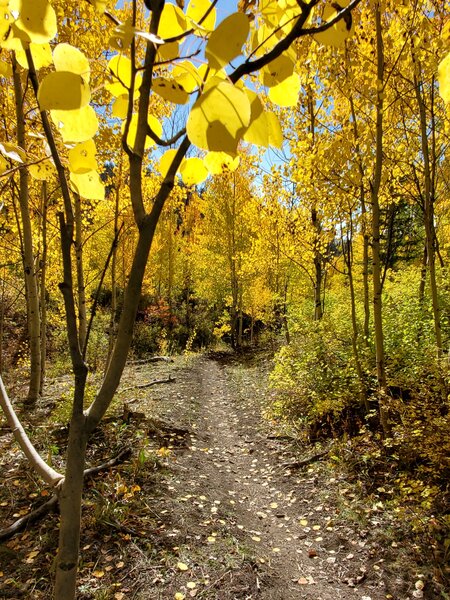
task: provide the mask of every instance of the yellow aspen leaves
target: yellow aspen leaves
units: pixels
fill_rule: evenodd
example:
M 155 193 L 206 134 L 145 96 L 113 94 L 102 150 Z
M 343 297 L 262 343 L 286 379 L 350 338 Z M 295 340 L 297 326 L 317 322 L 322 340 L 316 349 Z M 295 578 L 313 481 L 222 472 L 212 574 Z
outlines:
M 16 162 L 22 163 L 26 161 L 27 157 L 24 151 L 21 147 L 6 141 L 4 142 L 0 142 L 0 152 L 4 157 Z
M 315 40 L 319 43 L 336 47 L 343 47 L 345 40 L 353 34 L 354 28 L 352 15 L 350 14 L 344 17 L 331 27 L 313 36 Z M 322 16 L 322 22 L 328 22 L 332 20 L 348 5 L 350 0 L 341 0 L 338 2 L 330 2 L 325 5 Z
M 90 75 L 90 67 L 88 59 L 85 56 L 80 50 L 66 43 L 60 43 L 55 48 L 53 52 L 53 60 L 56 71 L 68 71 L 81 76 L 86 83 L 89 83 Z
M 283 134 L 281 126 L 278 117 L 275 113 L 271 112 L 267 112 L 266 115 L 267 122 L 269 134 L 269 144 L 274 147 L 278 148 L 282 148 L 283 142 Z
M 224 152 L 216 151 L 218 152 L 211 152 L 207 153 L 203 160 L 204 163 L 208 170 L 211 175 L 219 175 L 226 172 L 232 172 L 236 170 L 239 165 L 240 161 L 240 157 L 238 156 L 234 157 L 229 155 Z
M 188 158 L 183 160 L 180 166 L 180 173 L 184 183 L 188 186 L 197 185 L 204 181 L 208 177 L 209 173 L 202 159 L 197 157 Z
M 128 103 L 129 101 L 128 94 L 123 94 L 115 99 L 112 106 L 112 116 L 117 118 L 124 119 L 126 118 L 128 110 Z
M 178 83 L 182 85 L 186 92 L 191 93 L 199 87 L 202 82 L 202 78 L 198 70 L 191 62 L 186 60 L 180 62 L 175 65 L 172 71 L 172 76 L 176 79 Z
M 164 44 L 158 46 L 156 61 L 158 63 L 163 62 L 163 63 L 172 61 L 179 57 L 179 42 L 171 42 Z
M 251 116 L 250 125 L 243 135 L 243 139 L 249 143 L 255 144 L 264 147 L 268 147 L 269 143 L 269 136 L 268 125 L 266 115 L 261 101 L 257 94 L 250 90 L 246 90 L 247 94 L 251 103 Z
M 297 103 L 301 85 L 300 79 L 297 73 L 293 73 L 291 76 L 285 79 L 279 84 L 270 88 L 268 95 L 271 101 L 279 106 L 286 107 L 295 106 Z
M 53 121 L 59 130 L 65 143 L 72 142 L 83 142 L 93 137 L 97 131 L 98 127 L 98 120 L 95 112 L 92 106 L 88 105 L 78 110 L 52 110 L 50 114 Z
M 152 86 L 153 91 L 164 99 L 177 104 L 185 104 L 188 102 L 189 96 L 182 86 L 175 79 L 162 77 L 157 77 L 153 79 Z
M 262 69 L 260 77 L 264 86 L 269 87 L 277 85 L 293 74 L 295 62 L 292 58 L 285 54 L 281 54 L 278 58 L 271 62 Z
M 241 54 L 242 46 L 245 43 L 249 33 L 249 24 L 248 17 L 242 13 L 233 13 L 224 20 L 220 24 L 212 33 L 205 48 L 205 55 L 212 70 L 219 70 L 225 66 L 232 60 Z
M 165 177 L 172 163 L 177 151 L 176 149 L 168 149 L 161 157 L 159 163 L 159 170 L 162 176 Z
M 134 149 L 137 132 L 138 120 L 138 114 L 134 113 L 131 120 L 127 137 L 127 144 Z M 161 137 L 162 133 L 162 126 L 158 119 L 152 115 L 148 115 L 148 124 L 151 129 L 156 136 Z M 145 149 L 149 148 L 156 143 L 148 135 L 145 140 Z M 125 121 L 122 125 L 122 134 L 125 129 Z
M 52 109 L 61 110 L 69 110 L 78 109 L 88 105 L 90 98 L 90 90 L 84 79 L 78 74 L 67 71 L 56 71 L 46 75 L 40 84 L 37 98 L 41 110 L 48 110 Z
M 97 170 L 98 166 L 96 158 L 96 147 L 95 142 L 91 139 L 90 139 L 78 144 L 69 150 L 69 168 L 72 173 L 80 174 L 92 171 Z
M 14 19 L 9 9 L 8 2 L 7 0 L 0 0 L 0 45 L 4 46 L 3 45 L 3 41 L 7 35 L 10 28 L 11 24 Z
M 55 11 L 47 0 L 10 0 L 9 5 L 9 10 L 14 14 L 18 14 L 18 17 L 12 26 L 14 36 L 24 41 L 42 44 L 48 42 L 54 38 L 57 32 L 57 20 Z
M 220 151 L 236 154 L 238 142 L 250 123 L 251 110 L 249 101 L 245 92 L 226 81 L 221 81 L 216 85 L 211 84 L 194 104 L 188 118 L 186 127 L 188 136 L 192 143 L 205 150 Z
M 111 81 L 106 83 L 105 87 L 113 96 L 118 97 L 128 92 L 131 86 L 132 74 L 132 65 L 130 59 L 120 54 L 117 54 L 108 61 L 108 69 L 111 76 Z M 138 74 L 135 79 L 135 98 L 137 98 L 137 94 L 141 83 L 142 76 Z
M 162 12 L 157 35 L 164 39 L 168 39 L 179 36 L 186 32 L 188 28 L 186 17 L 180 8 L 172 4 L 168 4 L 166 3 Z
M 90 172 L 78 174 L 76 173 L 70 173 L 70 179 L 71 183 L 77 193 L 84 198 L 94 200 L 103 200 L 105 193 L 104 186 L 97 171 L 90 171 Z
M 187 18 L 191 20 L 195 28 L 194 31 L 195 34 L 201 34 L 203 30 L 209 31 L 213 31 L 216 23 L 216 12 L 215 7 L 211 8 L 212 5 L 210 0 L 190 0 L 186 13 Z M 210 11 L 204 19 L 204 17 L 208 11 Z
M 50 66 L 53 61 L 51 49 L 49 43 L 42 44 L 30 43 L 29 48 L 32 56 L 34 67 L 38 70 Z M 28 63 L 24 49 L 20 48 L 15 51 L 17 61 L 23 68 L 28 69 Z
M 12 70 L 11 64 L 1 59 L 0 64 L 0 76 L 5 77 L 11 77 L 13 73 Z
M 48 159 L 41 162 L 34 164 L 29 165 L 29 170 L 30 174 L 34 179 L 44 181 L 49 180 L 56 176 L 56 170 L 54 165 L 51 160 Z
M 440 63 L 438 67 L 438 72 L 439 92 L 442 98 L 446 104 L 450 103 L 450 52 Z

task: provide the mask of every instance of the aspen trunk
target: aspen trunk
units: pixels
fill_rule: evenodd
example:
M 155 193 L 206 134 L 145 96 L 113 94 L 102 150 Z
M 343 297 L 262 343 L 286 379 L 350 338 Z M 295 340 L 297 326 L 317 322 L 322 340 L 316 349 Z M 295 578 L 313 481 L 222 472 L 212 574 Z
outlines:
M 391 431 L 388 416 L 388 405 L 387 384 L 385 366 L 383 325 L 382 318 L 382 280 L 380 250 L 380 210 L 379 195 L 381 182 L 383 162 L 383 94 L 384 70 L 384 55 L 381 22 L 381 10 L 378 1 L 375 7 L 375 14 L 377 49 L 377 90 L 376 113 L 376 150 L 374 174 L 371 183 L 372 229 L 372 258 L 373 270 L 372 274 L 373 290 L 373 309 L 377 376 L 381 426 L 385 436 L 390 436 Z
M 41 387 L 40 383 L 41 377 L 41 342 L 40 319 L 39 298 L 37 276 L 33 250 L 33 237 L 31 219 L 29 208 L 29 176 L 28 171 L 26 167 L 19 169 L 19 203 L 22 226 L 23 244 L 23 263 L 26 288 L 26 294 L 28 321 L 28 332 L 30 348 L 30 379 L 28 393 L 24 405 L 33 406 L 38 399 Z M 17 126 L 17 144 L 26 151 L 24 111 L 24 96 L 18 64 L 14 58 L 13 63 L 13 72 Z
M 42 181 L 42 205 L 41 209 L 42 217 L 42 251 L 40 261 L 40 296 L 41 318 L 41 367 L 40 390 L 40 394 L 42 394 L 45 377 L 46 362 L 47 322 L 46 282 L 48 245 L 47 236 L 47 212 L 48 206 L 47 181 Z
M 87 328 L 86 305 L 86 298 L 83 260 L 82 220 L 81 207 L 81 199 L 78 194 L 74 194 L 75 234 L 75 251 L 76 263 L 77 285 L 78 309 L 78 332 L 80 348 L 84 351 L 86 344 Z

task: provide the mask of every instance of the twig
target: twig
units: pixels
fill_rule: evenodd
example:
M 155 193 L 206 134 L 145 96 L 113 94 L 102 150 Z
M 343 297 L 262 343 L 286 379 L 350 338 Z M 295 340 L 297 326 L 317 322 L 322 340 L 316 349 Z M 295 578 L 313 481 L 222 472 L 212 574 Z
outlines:
M 141 389 L 153 386 L 153 385 L 176 382 L 176 379 L 170 376 L 169 377 L 168 379 L 154 380 L 150 382 L 143 384 L 139 384 L 118 390 L 121 392 L 125 392 L 134 389 Z
M 282 468 L 299 469 L 319 460 L 329 454 L 329 450 L 319 453 L 314 455 L 310 457 L 299 461 L 289 462 L 283 463 L 281 466 Z

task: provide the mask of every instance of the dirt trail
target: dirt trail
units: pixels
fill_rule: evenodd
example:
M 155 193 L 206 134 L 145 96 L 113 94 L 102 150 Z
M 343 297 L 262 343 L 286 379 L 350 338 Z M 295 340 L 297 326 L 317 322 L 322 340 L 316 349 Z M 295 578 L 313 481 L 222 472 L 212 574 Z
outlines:
M 187 597 L 226 599 L 309 600 L 382 600 L 388 596 L 381 562 L 370 545 L 367 531 L 355 531 L 339 519 L 335 496 L 328 493 L 328 483 L 318 466 L 290 472 L 286 467 L 289 458 L 282 441 L 272 439 L 262 416 L 258 393 L 253 391 L 251 380 L 242 375 L 238 382 L 232 367 L 207 358 L 198 358 L 189 368 L 189 378 L 169 392 L 162 416 L 187 427 L 194 433 L 185 449 L 176 451 L 176 461 L 163 493 L 165 509 L 162 516 L 165 534 L 173 539 L 173 547 L 184 564 L 170 576 L 154 581 L 151 589 L 142 590 L 141 598 L 172 599 L 177 591 Z M 155 499 L 155 510 L 160 510 L 161 499 Z M 194 581 L 202 584 L 192 589 Z

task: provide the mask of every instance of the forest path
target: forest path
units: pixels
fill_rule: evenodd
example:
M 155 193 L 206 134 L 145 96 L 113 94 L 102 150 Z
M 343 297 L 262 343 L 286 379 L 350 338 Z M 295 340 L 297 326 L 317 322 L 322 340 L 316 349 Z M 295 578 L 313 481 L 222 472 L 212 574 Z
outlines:
M 173 466 L 159 497 L 154 499 L 154 509 L 162 515 L 164 532 L 172 541 L 172 549 L 179 559 L 178 567 L 140 590 L 136 598 L 174 599 L 176 592 L 187 598 L 294 600 L 380 600 L 388 597 L 379 558 L 369 540 L 367 531 L 343 520 L 336 502 L 336 493 L 329 490 L 339 484 L 318 464 L 295 472 L 285 466 L 292 458 L 282 440 L 275 439 L 261 413 L 262 408 L 257 371 L 210 358 L 193 358 L 189 367 L 177 373 L 177 384 L 164 389 L 160 417 L 189 429 L 191 433 L 187 447 L 175 449 Z

